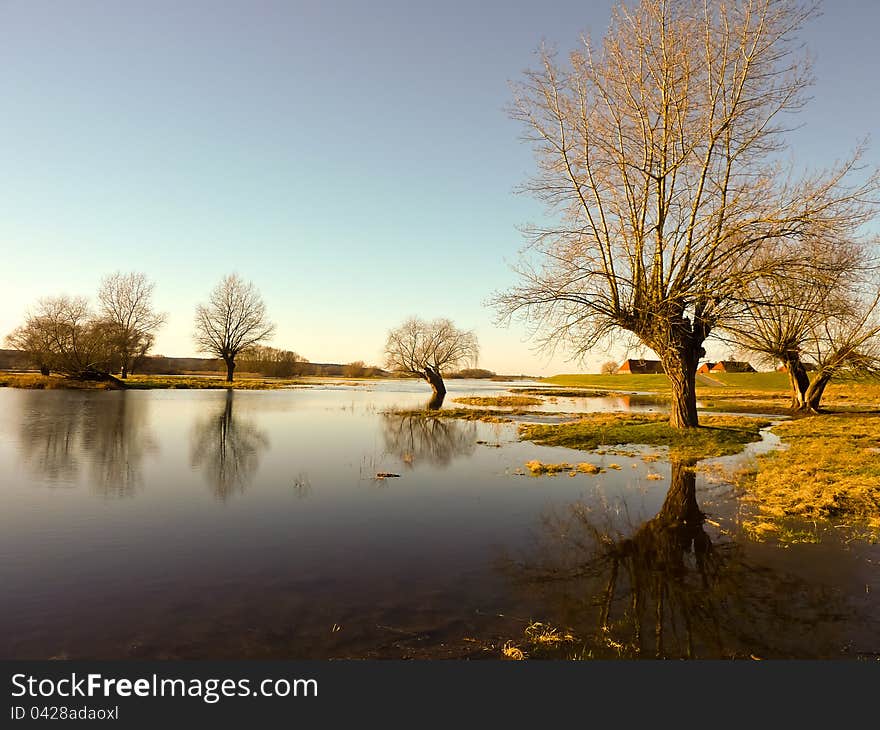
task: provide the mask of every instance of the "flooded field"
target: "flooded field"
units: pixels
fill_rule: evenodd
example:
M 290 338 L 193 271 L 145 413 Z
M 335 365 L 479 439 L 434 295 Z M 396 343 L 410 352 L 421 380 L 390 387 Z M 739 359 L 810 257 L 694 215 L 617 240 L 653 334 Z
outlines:
M 749 541 L 739 526 L 740 506 L 732 486 L 711 464 L 671 463 L 659 448 L 586 453 L 518 441 L 516 424 L 401 415 L 394 410 L 421 408 L 431 395 L 421 383 L 383 381 L 264 391 L 121 391 L 103 392 L 0 390 L 0 655 L 4 658 L 255 658 L 450 657 L 501 658 L 504 645 L 529 646 L 536 657 L 876 657 L 880 651 L 880 548 L 822 532 L 819 540 L 783 547 Z M 553 419 L 552 412 L 663 409 L 662 401 L 635 396 L 543 399 L 524 420 Z M 509 395 L 524 384 L 452 380 L 445 408 L 462 396 Z M 523 464 L 536 459 L 545 462 L 591 462 L 600 473 L 530 477 Z M 747 456 L 713 460 L 730 466 Z

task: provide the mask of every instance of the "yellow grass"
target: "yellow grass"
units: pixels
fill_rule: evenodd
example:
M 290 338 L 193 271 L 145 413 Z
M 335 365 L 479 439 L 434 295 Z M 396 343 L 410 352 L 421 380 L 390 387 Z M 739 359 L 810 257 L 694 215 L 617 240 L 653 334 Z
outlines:
M 38 373 L 0 373 L 0 387 L 10 387 L 28 389 L 74 389 L 105 390 L 117 387 L 111 382 L 82 381 L 59 375 L 44 376 Z
M 543 402 L 540 398 L 525 396 L 508 396 L 486 397 L 469 396 L 454 399 L 454 402 L 466 405 L 493 407 L 514 407 L 539 405 Z
M 785 535 L 789 527 L 786 522 L 792 518 L 822 521 L 880 531 L 880 413 L 839 413 L 809 417 L 784 423 L 773 429 L 788 447 L 759 458 L 756 471 L 743 478 L 746 504 L 752 504 L 755 512 L 744 519 L 745 527 L 757 537 Z

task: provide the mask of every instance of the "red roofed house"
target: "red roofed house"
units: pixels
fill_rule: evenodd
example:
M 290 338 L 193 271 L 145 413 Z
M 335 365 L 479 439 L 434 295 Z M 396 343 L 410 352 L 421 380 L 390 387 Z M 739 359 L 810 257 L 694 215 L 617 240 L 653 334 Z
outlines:
M 657 360 L 633 359 L 626 359 L 616 371 L 621 374 L 656 374 L 665 372 L 661 362 Z
M 749 363 L 736 361 L 721 361 L 716 363 L 711 367 L 710 372 L 719 373 L 751 373 L 756 371 Z

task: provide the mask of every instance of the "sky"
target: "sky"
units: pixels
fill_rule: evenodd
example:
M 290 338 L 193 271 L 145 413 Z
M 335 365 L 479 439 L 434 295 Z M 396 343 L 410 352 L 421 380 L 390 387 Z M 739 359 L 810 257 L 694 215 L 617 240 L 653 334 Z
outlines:
M 537 202 L 515 191 L 534 170 L 533 154 L 509 116 L 510 82 L 520 79 L 542 41 L 569 51 L 584 31 L 599 39 L 609 25 L 611 2 L 560 0 L 501 2 L 422 1 L 298 2 L 176 0 L 171 2 L 0 0 L 0 338 L 22 322 L 28 307 L 40 297 L 62 293 L 94 296 L 101 277 L 116 270 L 143 272 L 155 282 L 156 307 L 168 315 L 153 352 L 174 356 L 194 356 L 193 311 L 223 275 L 235 271 L 259 287 L 277 331 L 272 343 L 318 362 L 381 361 L 386 332 L 409 316 L 446 317 L 478 334 L 482 366 L 503 373 L 591 372 L 623 351 L 595 352 L 582 363 L 536 351 L 523 325 L 498 326 L 487 298 L 517 281 L 511 267 L 524 243 L 519 228 L 548 216 Z M 818 168 L 846 156 L 860 139 L 874 138 L 865 162 L 880 165 L 879 1 L 827 1 L 823 13 L 801 35 L 815 58 L 816 86 L 791 140 L 798 164 Z

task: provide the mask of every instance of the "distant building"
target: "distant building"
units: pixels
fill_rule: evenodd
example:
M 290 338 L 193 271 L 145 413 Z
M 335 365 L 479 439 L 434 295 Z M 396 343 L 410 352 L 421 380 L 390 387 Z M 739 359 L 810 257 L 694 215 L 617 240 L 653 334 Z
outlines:
M 621 374 L 661 374 L 665 372 L 661 362 L 657 360 L 633 359 L 626 359 L 616 371 Z
M 816 366 L 810 363 L 801 363 L 803 367 L 806 372 L 812 372 L 816 370 Z M 788 368 L 784 364 L 777 367 L 776 371 L 780 373 L 788 373 Z
M 715 362 L 705 362 L 698 368 L 697 372 L 703 374 L 709 373 L 716 364 Z
M 709 372 L 718 373 L 752 373 L 757 371 L 748 362 L 732 361 L 721 361 L 716 363 L 710 368 Z

